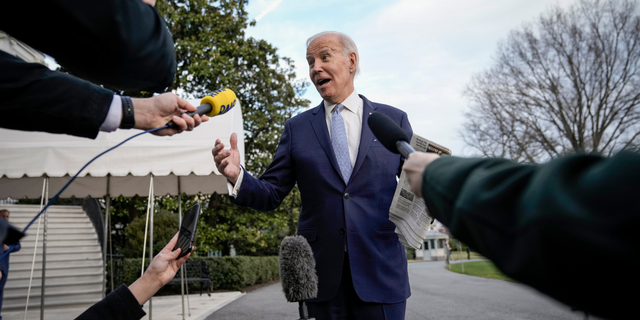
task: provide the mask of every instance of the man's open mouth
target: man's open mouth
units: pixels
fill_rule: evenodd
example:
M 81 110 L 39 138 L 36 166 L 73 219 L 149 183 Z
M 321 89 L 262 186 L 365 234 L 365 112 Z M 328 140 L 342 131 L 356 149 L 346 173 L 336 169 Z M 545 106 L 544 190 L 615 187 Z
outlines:
M 329 79 L 322 79 L 317 82 L 319 86 L 321 86 L 329 82 L 331 80 Z

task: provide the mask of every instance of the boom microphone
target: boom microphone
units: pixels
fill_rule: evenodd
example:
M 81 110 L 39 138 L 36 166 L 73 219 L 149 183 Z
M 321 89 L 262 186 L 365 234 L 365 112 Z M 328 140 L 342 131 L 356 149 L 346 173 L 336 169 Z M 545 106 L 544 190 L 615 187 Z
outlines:
M 394 153 L 401 153 L 403 157 L 407 158 L 409 154 L 415 152 L 409 143 L 409 138 L 403 129 L 387 116 L 381 113 L 375 112 L 370 115 L 368 119 L 368 124 L 376 138 L 380 141 L 385 148 Z
M 297 236 L 287 236 L 282 240 L 278 259 L 279 265 L 279 271 L 284 295 L 288 302 L 299 302 L 299 308 L 300 320 L 312 320 L 315 318 L 309 318 L 307 308 L 305 301 L 317 297 L 317 284 L 318 280 L 315 268 L 315 260 L 311 248 L 306 240 L 303 236 L 295 235 Z
M 237 101 L 237 97 L 233 91 L 227 88 L 223 89 L 219 89 L 215 91 L 209 96 L 205 96 L 201 101 L 201 105 L 196 108 L 198 109 L 194 112 L 187 112 L 186 114 L 192 117 L 196 114 L 201 115 L 205 115 L 212 117 L 223 114 L 227 112 L 236 105 Z M 178 127 L 171 120 L 168 124 L 170 128 L 174 128 Z

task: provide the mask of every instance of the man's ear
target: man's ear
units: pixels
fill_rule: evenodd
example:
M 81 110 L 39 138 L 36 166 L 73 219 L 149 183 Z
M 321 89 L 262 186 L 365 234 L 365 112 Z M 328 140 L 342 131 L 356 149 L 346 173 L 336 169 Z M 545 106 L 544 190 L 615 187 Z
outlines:
M 356 71 L 356 69 L 358 58 L 355 52 L 350 52 L 349 55 L 350 71 L 352 73 Z

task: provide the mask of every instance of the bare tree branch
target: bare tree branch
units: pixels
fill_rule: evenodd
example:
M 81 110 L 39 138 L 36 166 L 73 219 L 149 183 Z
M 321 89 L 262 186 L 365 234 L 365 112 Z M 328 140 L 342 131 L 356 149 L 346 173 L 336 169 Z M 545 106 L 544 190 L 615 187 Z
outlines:
M 640 22 L 638 2 L 630 0 L 583 0 L 565 10 L 555 6 L 533 23 L 511 32 L 507 40 L 499 44 L 494 67 L 473 77 L 465 92 L 472 102 L 462 136 L 466 143 L 488 157 L 507 157 L 524 162 L 542 162 L 566 153 L 575 152 L 599 153 L 610 155 L 625 149 L 636 150 L 640 147 Z

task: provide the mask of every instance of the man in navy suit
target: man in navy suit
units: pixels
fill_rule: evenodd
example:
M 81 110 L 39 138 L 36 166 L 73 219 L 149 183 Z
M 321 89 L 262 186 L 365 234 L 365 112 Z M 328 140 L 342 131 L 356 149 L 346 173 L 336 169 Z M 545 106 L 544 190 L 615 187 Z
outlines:
M 318 278 L 318 297 L 309 302 L 309 314 L 319 320 L 330 319 L 404 319 L 407 299 L 410 295 L 405 251 L 394 231 L 395 225 L 388 219 L 389 209 L 397 183 L 396 177 L 402 164 L 401 157 L 386 150 L 374 136 L 367 123 L 369 115 L 374 112 L 380 112 L 390 117 L 411 136 L 412 132 L 406 113 L 390 106 L 372 102 L 354 90 L 354 77 L 358 70 L 358 52 L 354 41 L 343 33 L 324 32 L 311 37 L 307 42 L 307 58 L 311 80 L 324 100 L 317 106 L 288 120 L 272 163 L 260 178 L 253 177 L 240 166 L 236 133 L 232 134 L 228 151 L 218 139 L 212 152 L 219 171 L 229 180 L 230 194 L 235 203 L 262 211 L 274 210 L 297 183 L 301 193 L 302 206 L 299 218 L 298 233 L 306 238 L 314 253 Z
M 0 310 L 2 307 L 4 288 L 7 280 L 9 268 L 9 255 L 6 258 L 0 261 Z M 0 209 L 0 219 L 9 220 L 10 212 L 5 209 Z M 9 246 L 3 243 L 0 246 L 0 257 L 7 250 L 9 249 Z M 21 248 L 19 241 L 14 247 L 12 251 L 13 252 L 19 251 Z M 0 320 L 3 318 L 0 314 Z

